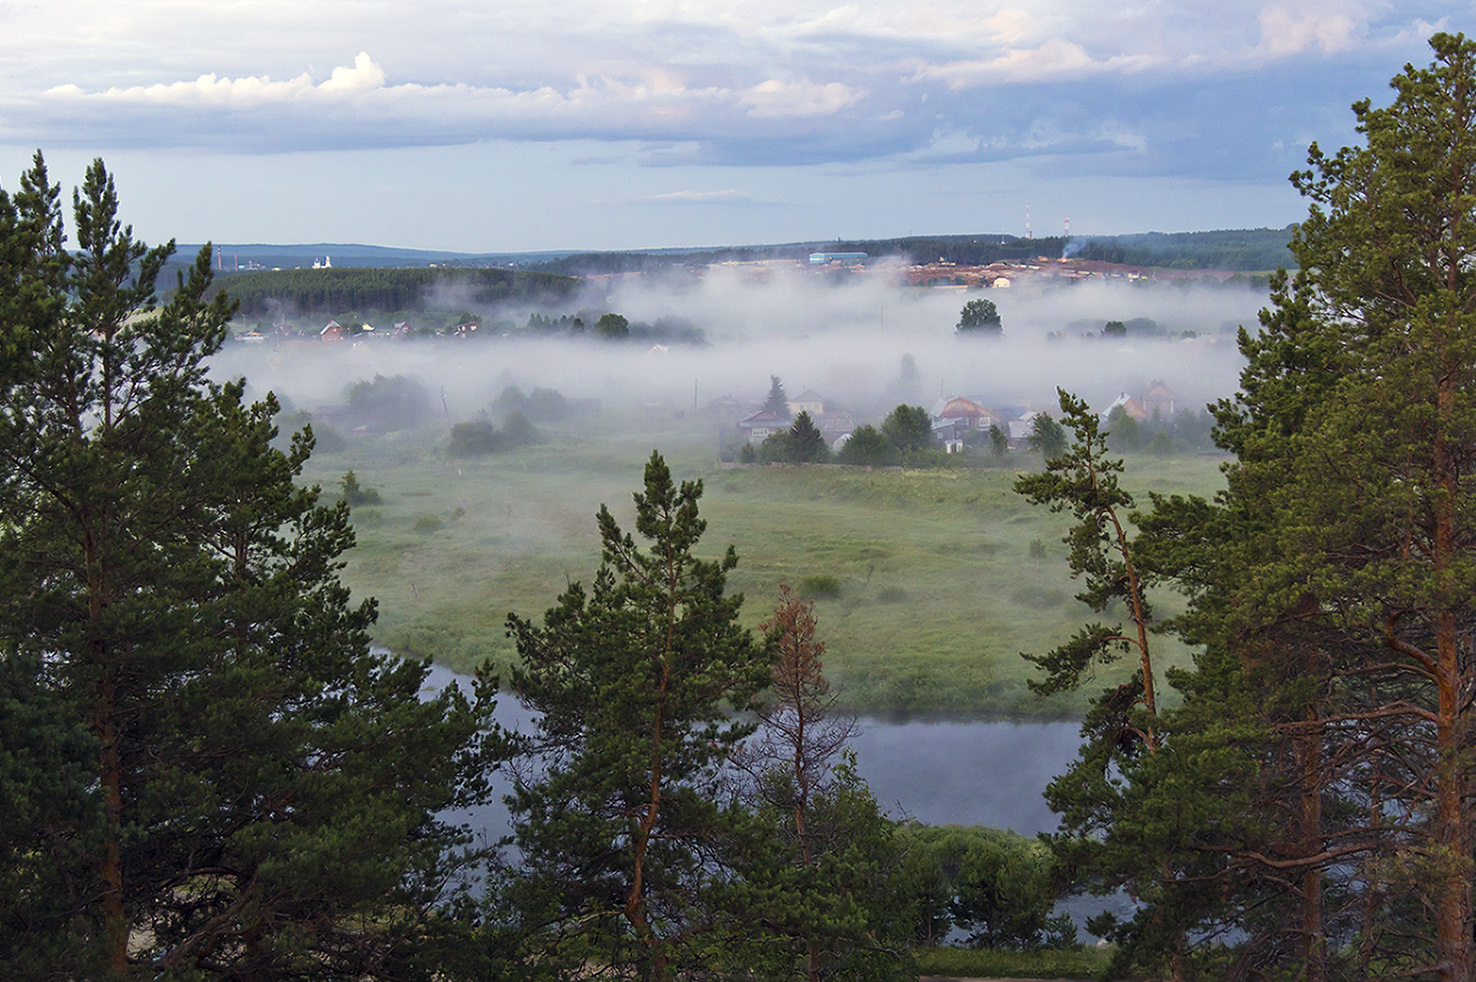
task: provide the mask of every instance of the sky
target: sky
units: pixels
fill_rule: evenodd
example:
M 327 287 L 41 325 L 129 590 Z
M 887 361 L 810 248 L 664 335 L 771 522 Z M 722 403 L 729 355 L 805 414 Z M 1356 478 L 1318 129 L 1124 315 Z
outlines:
M 118 185 L 124 218 L 146 242 L 349 243 L 473 252 L 637 249 L 981 232 L 1084 235 L 1285 226 L 1306 214 L 1288 179 L 1314 141 L 1329 149 L 1356 142 L 1351 102 L 1388 103 L 1388 80 L 1408 63 L 1429 64 L 1428 36 L 1476 25 L 1476 3 L 1402 0 L 988 0 L 948 4 L 925 0 L 414 0 L 0 0 L 0 186 L 10 190 L 40 148 L 55 181 L 72 188 L 91 159 L 102 156 Z

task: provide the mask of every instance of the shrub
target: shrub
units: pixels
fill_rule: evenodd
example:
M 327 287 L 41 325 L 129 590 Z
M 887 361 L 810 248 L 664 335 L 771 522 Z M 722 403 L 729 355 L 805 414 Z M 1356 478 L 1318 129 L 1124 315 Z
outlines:
M 363 505 L 375 505 L 382 504 L 381 496 L 376 489 L 361 486 L 353 470 L 349 470 L 343 476 L 340 481 L 342 491 L 341 498 L 352 507 Z
M 445 523 L 441 518 L 431 515 L 422 515 L 415 522 L 412 529 L 416 534 L 430 535 L 444 528 Z
M 382 432 L 413 427 L 429 420 L 433 414 L 430 397 L 424 384 L 403 375 L 387 377 L 376 374 L 373 380 L 354 383 L 347 391 L 347 401 L 357 417 L 369 429 Z
M 832 599 L 838 597 L 841 592 L 841 584 L 838 578 L 829 574 L 818 574 L 805 577 L 800 580 L 798 592 L 801 599 Z
M 448 452 L 453 457 L 481 456 L 505 450 L 510 447 L 510 440 L 485 417 L 473 421 L 453 424 Z

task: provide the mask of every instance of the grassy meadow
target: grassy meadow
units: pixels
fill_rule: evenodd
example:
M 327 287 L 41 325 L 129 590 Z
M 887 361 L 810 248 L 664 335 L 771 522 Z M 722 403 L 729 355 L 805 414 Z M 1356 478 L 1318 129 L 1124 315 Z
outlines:
M 1026 689 L 1034 667 L 1019 658 L 1020 651 L 1042 652 L 1066 639 L 1089 615 L 1065 569 L 1063 535 L 1070 517 L 1031 506 L 1011 490 L 1016 469 L 1037 463 L 1023 454 L 1001 468 L 866 472 L 836 467 L 723 467 L 716 463 L 717 424 L 651 412 L 563 426 L 537 447 L 476 458 L 449 458 L 446 426 L 351 437 L 340 448 L 315 453 L 306 476 L 334 495 L 347 469 L 383 500 L 353 509 L 359 542 L 343 575 L 357 596 L 374 596 L 380 605 L 376 642 L 466 671 L 488 658 L 504 667 L 516 654 L 502 627 L 509 611 L 540 617 L 569 581 L 589 582 L 600 561 L 594 513 L 606 502 L 625 530 L 633 524 L 632 498 L 652 449 L 659 449 L 678 478 L 704 480 L 701 510 L 709 525 L 699 554 L 715 558 L 732 542 L 740 559 L 729 584 L 745 594 L 744 620 L 754 627 L 770 613 L 781 584 L 815 587 L 820 633 L 827 646 L 826 668 L 848 707 L 865 712 L 937 712 L 975 715 L 1064 717 L 1078 713 L 1090 692 L 1041 700 Z M 1206 457 L 1130 457 L 1126 483 L 1131 489 L 1209 493 L 1219 486 L 1218 461 Z M 1187 653 L 1164 639 L 1158 653 L 1165 664 L 1187 662 Z M 1119 664 L 1103 671 L 1104 685 L 1132 669 Z M 1031 558 L 1033 540 L 1044 543 L 1045 559 Z

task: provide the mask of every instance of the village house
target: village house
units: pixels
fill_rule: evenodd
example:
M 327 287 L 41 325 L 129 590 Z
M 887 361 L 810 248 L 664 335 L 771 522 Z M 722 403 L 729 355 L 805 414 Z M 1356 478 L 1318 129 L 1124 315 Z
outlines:
M 791 417 L 796 417 L 802 412 L 807 412 L 813 420 L 819 420 L 824 413 L 824 398 L 811 389 L 807 389 L 798 396 L 785 400 Z
M 1140 402 L 1144 411 L 1151 417 L 1156 412 L 1161 419 L 1167 420 L 1173 416 L 1177 410 L 1178 395 L 1164 383 L 1156 378 L 1148 386 L 1144 392 Z
M 1110 418 L 1114 410 L 1120 407 L 1125 415 L 1140 423 L 1147 421 L 1151 415 L 1138 400 L 1125 393 L 1123 393 L 1101 413 L 1101 418 L 1105 421 Z
M 746 440 L 756 445 L 772 434 L 787 431 L 790 425 L 789 421 L 763 410 L 761 410 L 737 422 L 737 427 Z
M 990 426 L 1002 425 L 1004 417 L 1000 414 L 964 397 L 955 397 L 947 400 L 932 413 L 934 419 L 940 423 L 961 423 L 965 429 L 971 431 L 988 430 Z

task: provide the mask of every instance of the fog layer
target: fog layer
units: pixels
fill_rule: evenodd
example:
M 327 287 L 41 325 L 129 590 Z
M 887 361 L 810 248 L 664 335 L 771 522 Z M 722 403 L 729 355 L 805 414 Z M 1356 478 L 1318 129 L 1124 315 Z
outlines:
M 791 397 L 811 388 L 827 400 L 827 408 L 856 412 L 859 423 L 902 402 L 930 405 L 939 398 L 963 395 L 989 406 L 1054 410 L 1058 385 L 1101 405 L 1161 378 L 1190 410 L 1234 391 L 1241 365 L 1234 334 L 1237 325 L 1254 327 L 1265 293 L 1244 287 L 1098 281 L 1072 284 L 1028 281 L 1008 289 L 976 290 L 904 287 L 880 271 L 849 275 L 840 282 L 808 271 L 744 266 L 715 268 L 698 280 L 662 281 L 635 279 L 592 285 L 578 303 L 539 312 L 558 314 L 591 309 L 621 313 L 634 324 L 679 318 L 699 328 L 706 343 L 695 345 L 518 335 L 529 309 L 488 311 L 482 335 L 469 340 L 402 340 L 384 337 L 332 344 L 305 342 L 274 348 L 232 345 L 215 360 L 221 377 L 246 375 L 255 391 L 274 390 L 304 409 L 342 402 L 345 385 L 380 374 L 415 376 L 441 397 L 451 422 L 468 419 L 507 386 L 555 388 L 567 397 L 691 413 L 726 395 L 747 406 L 763 400 L 772 374 L 780 377 Z M 1002 318 L 1002 338 L 959 337 L 954 330 L 963 303 L 982 296 L 996 303 Z M 1103 324 L 1151 320 L 1161 333 L 1103 337 Z

